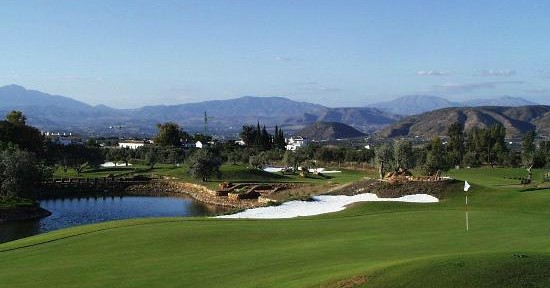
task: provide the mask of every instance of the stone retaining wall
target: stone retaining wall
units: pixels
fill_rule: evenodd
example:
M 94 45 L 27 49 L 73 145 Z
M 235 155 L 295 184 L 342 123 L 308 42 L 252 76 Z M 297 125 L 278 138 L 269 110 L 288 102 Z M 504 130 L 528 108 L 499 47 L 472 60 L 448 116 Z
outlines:
M 145 184 L 135 185 L 126 188 L 124 192 L 128 195 L 153 196 L 177 196 L 183 194 L 187 195 L 201 202 L 208 204 L 233 208 L 244 209 L 262 206 L 263 204 L 254 199 L 231 199 L 225 196 L 217 196 L 217 191 L 212 190 L 204 186 L 196 184 L 171 180 L 156 180 Z

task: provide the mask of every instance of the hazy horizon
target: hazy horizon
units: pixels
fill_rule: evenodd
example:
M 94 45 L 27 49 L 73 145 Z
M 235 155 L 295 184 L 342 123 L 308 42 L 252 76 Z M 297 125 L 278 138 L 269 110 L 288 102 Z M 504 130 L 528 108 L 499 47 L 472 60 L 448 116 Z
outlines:
M 147 106 L 160 106 L 179 105 L 203 102 L 204 101 L 209 101 L 232 100 L 247 97 L 279 97 L 286 98 L 293 101 L 304 102 L 322 105 L 331 108 L 358 107 L 365 107 L 371 104 L 375 104 L 398 99 L 399 98 L 410 96 L 431 96 L 440 97 L 448 100 L 454 102 L 459 103 L 463 101 L 448 99 L 447 97 L 434 95 L 418 95 L 420 94 L 412 95 L 404 95 L 393 98 L 385 99 L 375 102 L 354 106 L 330 106 L 319 103 L 314 101 L 305 101 L 282 95 L 243 95 L 225 99 L 215 99 L 199 100 L 187 102 L 175 103 L 166 103 L 146 104 L 141 106 L 131 107 L 118 107 L 112 106 L 107 103 L 99 103 L 95 104 L 82 101 L 74 97 L 67 95 L 51 94 L 46 91 L 42 91 L 21 85 L 13 83 L 5 85 L 0 85 L 0 88 L 11 86 L 15 86 L 20 87 L 29 91 L 35 91 L 48 94 L 52 96 L 60 96 L 70 98 L 81 102 L 91 106 L 97 106 L 102 105 L 118 109 L 132 109 L 139 108 Z M 516 96 L 505 95 L 501 96 L 488 98 L 474 98 L 469 100 L 486 100 L 499 98 L 505 96 L 514 97 Z M 531 101 L 531 99 L 519 97 L 520 98 Z M 537 103 L 535 104 L 546 105 L 548 104 L 542 103 Z
M 287 1 L 265 2 L 241 1 L 94 1 L 75 4 L 71 1 L 9 1 L 2 2 L 0 31 L 4 43 L 0 57 L 0 85 L 18 84 L 29 89 L 72 98 L 92 105 L 103 104 L 118 108 L 134 108 L 149 105 L 165 105 L 238 98 L 244 96 L 277 96 L 324 105 L 329 107 L 360 106 L 408 95 L 435 95 L 455 102 L 477 98 L 520 97 L 542 104 L 549 104 L 550 81 L 550 39 L 546 36 L 550 23 L 546 12 L 550 10 L 550 3 L 535 1 L 486 1 L 479 3 L 436 1 L 397 1 L 389 3 L 378 1 Z

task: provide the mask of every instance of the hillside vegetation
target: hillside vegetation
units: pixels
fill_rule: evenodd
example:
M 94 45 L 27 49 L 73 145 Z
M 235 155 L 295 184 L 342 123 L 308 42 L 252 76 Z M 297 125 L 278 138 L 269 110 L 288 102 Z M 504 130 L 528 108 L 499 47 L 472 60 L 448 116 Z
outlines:
M 407 117 L 385 128 L 379 132 L 379 136 L 386 137 L 417 136 L 431 137 L 445 134 L 448 128 L 452 123 L 459 122 L 464 125 L 465 131 L 475 127 L 485 128 L 500 123 L 506 127 L 507 137 L 518 137 L 531 130 L 537 130 L 538 134 L 543 135 L 550 135 L 550 106 L 540 105 L 535 105 L 531 106 L 509 107 L 477 107 L 449 108 L 441 109 L 413 116 Z
M 365 134 L 352 127 L 342 123 L 336 122 L 316 122 L 295 133 L 295 135 L 299 135 L 308 139 L 317 141 L 328 140 L 342 139 L 360 137 L 365 135 Z

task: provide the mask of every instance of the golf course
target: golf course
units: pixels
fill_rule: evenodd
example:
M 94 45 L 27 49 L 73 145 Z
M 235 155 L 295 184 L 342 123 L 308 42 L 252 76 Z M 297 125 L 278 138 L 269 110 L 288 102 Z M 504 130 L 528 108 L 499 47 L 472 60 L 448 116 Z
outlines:
M 308 217 L 274 220 L 194 218 L 160 218 L 136 219 L 73 227 L 0 244 L 0 287 L 550 287 L 550 189 L 524 189 L 515 178 L 525 176 L 525 169 L 500 168 L 453 169 L 445 174 L 456 179 L 443 199 L 436 203 L 359 202 L 340 212 Z M 465 229 L 464 179 L 472 185 L 468 193 L 469 231 Z M 547 170 L 533 170 L 533 179 L 539 183 Z

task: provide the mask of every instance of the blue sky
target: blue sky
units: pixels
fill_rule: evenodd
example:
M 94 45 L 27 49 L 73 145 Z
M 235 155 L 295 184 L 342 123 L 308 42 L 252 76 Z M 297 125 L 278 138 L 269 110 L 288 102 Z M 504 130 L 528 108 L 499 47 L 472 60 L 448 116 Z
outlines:
M 333 106 L 356 106 L 390 99 L 409 94 L 425 94 L 442 96 L 454 100 L 477 98 L 491 98 L 504 95 L 524 97 L 540 103 L 550 104 L 550 1 L 267 1 L 239 0 L 225 1 L 19 1 L 3 0 L 0 5 L 0 85 L 19 84 L 31 89 L 68 96 L 89 103 L 128 108 L 154 104 L 175 104 L 213 99 L 225 99 L 248 95 L 263 96 L 281 96 Z

